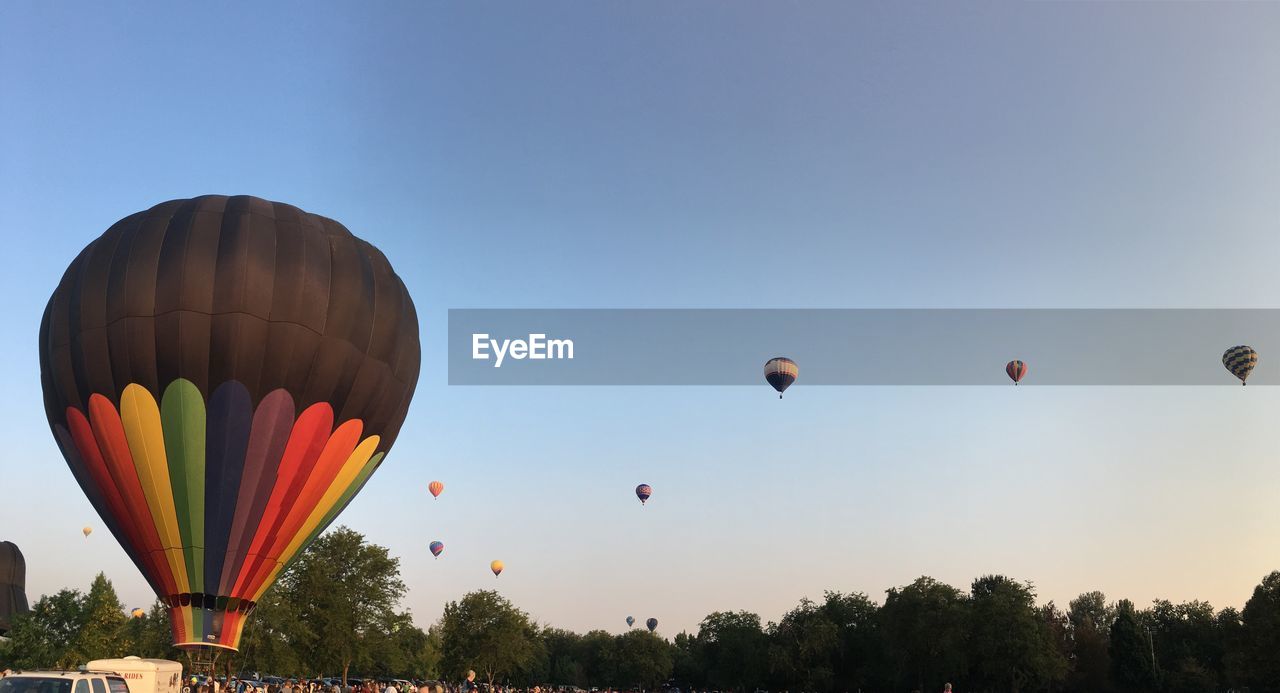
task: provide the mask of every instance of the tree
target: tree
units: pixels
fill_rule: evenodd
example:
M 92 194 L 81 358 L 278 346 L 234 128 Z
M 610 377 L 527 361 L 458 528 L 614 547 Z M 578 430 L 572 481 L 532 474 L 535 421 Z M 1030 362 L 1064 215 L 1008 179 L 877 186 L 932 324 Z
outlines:
M 834 686 L 837 690 L 848 691 L 880 689 L 886 685 L 877 679 L 878 664 L 883 661 L 883 645 L 878 626 L 878 606 L 863 593 L 844 594 L 830 591 L 825 593 L 821 610 L 837 629 L 837 648 L 836 657 L 832 664 L 834 675 Z
M 85 661 L 73 648 L 84 619 L 83 593 L 73 589 L 64 589 L 50 596 L 42 596 L 32 607 L 29 613 L 15 616 L 10 630 L 7 635 L 10 640 L 6 647 L 5 655 L 9 665 L 21 669 L 58 668 L 71 668 Z
M 784 615 L 780 622 L 770 628 L 770 658 L 771 672 L 777 688 L 789 689 L 796 688 L 806 691 L 830 691 L 834 688 L 835 663 L 840 645 L 839 629 L 822 608 L 806 598 L 796 608 Z
M 1154 690 L 1156 686 L 1156 672 L 1151 659 L 1152 644 L 1145 633 L 1131 602 L 1123 599 L 1117 606 L 1115 620 L 1110 629 L 1109 653 L 1112 665 L 1112 680 L 1122 690 L 1137 693 Z
M 617 678 L 622 686 L 641 690 L 656 688 L 670 677 L 673 669 L 673 657 L 670 645 L 655 634 L 639 630 L 632 630 L 615 638 L 618 661 Z
M 1111 689 L 1111 664 L 1109 650 L 1110 630 L 1113 619 L 1112 610 L 1107 607 L 1105 596 L 1102 592 L 1095 591 L 1082 594 L 1070 602 L 1068 616 L 1071 626 L 1073 660 L 1071 670 L 1068 676 L 1068 690 L 1104 692 Z
M 126 645 L 124 627 L 127 621 L 122 604 L 112 584 L 103 573 L 99 573 L 93 581 L 83 603 L 80 629 L 72 646 L 73 650 L 85 661 L 122 656 Z
M 482 674 L 491 686 L 499 677 L 509 674 L 527 664 L 535 656 L 536 631 L 528 616 L 494 591 L 476 591 L 465 595 L 460 601 L 447 603 L 440 625 L 443 642 L 442 658 L 446 675 L 459 675 L 467 669 L 473 669 Z
M 699 656 L 709 684 L 721 690 L 753 690 L 763 684 L 767 671 L 768 643 L 758 615 L 744 611 L 734 612 L 715 612 L 703 618 L 697 638 Z
M 1252 687 L 1259 691 L 1280 691 L 1280 570 L 1267 575 L 1256 588 L 1241 613 L 1242 621 L 1241 635 L 1244 642 L 1247 664 L 1247 676 Z
M 912 687 L 920 690 L 941 689 L 944 683 L 963 677 L 966 668 L 965 651 L 965 635 L 967 616 L 967 598 L 955 588 L 924 576 L 906 587 L 888 589 L 886 601 L 880 612 L 880 623 L 895 686 Z
M 267 617 L 273 606 L 281 612 L 290 612 L 291 621 L 282 627 L 278 617 L 261 619 L 259 626 L 274 632 L 271 636 L 285 643 L 299 655 L 297 662 L 315 670 L 340 665 L 344 684 L 352 666 L 372 669 L 380 655 L 386 657 L 387 639 L 408 617 L 395 611 L 406 588 L 399 575 L 399 560 L 390 556 L 386 548 L 365 542 L 363 535 L 343 526 L 320 536 L 283 574 L 274 588 L 277 593 L 269 603 Z
M 1066 663 L 1051 640 L 1044 620 L 1036 613 L 1032 585 L 1019 583 L 1005 576 L 991 575 L 978 578 L 972 586 L 969 608 L 970 623 L 969 640 L 970 671 L 978 682 L 994 689 L 1017 693 L 1026 687 L 1041 688 L 1065 677 Z

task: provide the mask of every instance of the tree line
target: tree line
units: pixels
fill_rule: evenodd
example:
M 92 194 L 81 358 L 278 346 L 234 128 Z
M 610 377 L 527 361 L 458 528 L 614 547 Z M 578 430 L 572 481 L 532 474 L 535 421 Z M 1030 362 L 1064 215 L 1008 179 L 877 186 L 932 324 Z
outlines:
M 405 590 L 396 558 L 349 529 L 340 528 L 319 538 L 266 594 L 246 629 L 240 652 L 221 661 L 226 673 L 252 670 L 299 677 L 354 675 L 456 681 L 470 668 L 488 683 L 522 687 L 536 684 L 650 690 L 670 685 L 686 689 L 749 692 L 759 689 L 827 693 L 862 691 L 939 691 L 949 681 L 957 691 L 1193 693 L 1248 689 L 1254 693 L 1280 692 L 1280 571 L 1264 577 L 1243 609 L 1215 609 L 1203 600 L 1180 603 L 1158 600 L 1141 610 L 1128 600 L 1109 601 L 1100 591 L 1081 594 L 1063 609 L 1051 602 L 1037 605 L 1033 585 L 997 575 L 978 577 L 966 591 L 927 577 L 887 591 L 882 604 L 861 593 L 826 592 L 817 602 L 805 599 L 773 623 L 747 611 L 711 613 L 702 620 L 696 632 L 683 632 L 668 640 L 638 628 L 620 635 L 598 630 L 581 634 L 541 624 L 495 591 L 476 591 L 446 604 L 441 619 L 423 631 L 399 605 Z M 20 668 L 73 667 L 91 659 L 132 654 L 184 660 L 171 646 L 167 612 L 158 602 L 141 618 L 128 618 L 109 581 L 100 574 L 85 593 L 70 588 L 38 599 L 30 614 L 17 618 L 7 643 L 0 645 L 0 664 Z

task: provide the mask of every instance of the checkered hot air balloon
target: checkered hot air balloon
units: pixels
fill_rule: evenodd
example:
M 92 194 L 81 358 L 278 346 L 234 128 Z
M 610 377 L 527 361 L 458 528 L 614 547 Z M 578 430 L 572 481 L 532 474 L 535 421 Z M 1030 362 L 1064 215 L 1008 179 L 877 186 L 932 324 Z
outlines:
M 782 394 L 788 387 L 794 383 L 798 376 L 798 365 L 789 358 L 781 357 L 775 357 L 766 362 L 764 369 L 764 374 L 767 381 L 779 394 L 779 399 L 783 398 Z
M 1242 386 L 1246 385 L 1246 381 L 1258 360 L 1257 352 L 1251 347 L 1244 345 L 1239 345 L 1230 348 L 1225 351 L 1222 358 L 1223 364 L 1228 371 L 1241 380 Z
M 1014 382 L 1015 386 L 1025 377 L 1028 369 L 1026 363 L 1020 360 L 1012 360 L 1006 366 L 1006 372 L 1009 378 Z

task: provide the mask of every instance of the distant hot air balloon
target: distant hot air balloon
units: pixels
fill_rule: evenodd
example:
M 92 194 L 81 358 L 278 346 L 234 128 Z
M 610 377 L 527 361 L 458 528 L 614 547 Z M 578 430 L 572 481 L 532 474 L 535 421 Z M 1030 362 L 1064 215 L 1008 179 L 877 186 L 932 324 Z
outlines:
M 647 628 L 651 632 L 655 631 L 658 625 L 657 619 L 652 617 L 646 620 L 646 624 Z
M 490 568 L 493 573 L 495 577 L 499 576 L 504 569 L 504 565 L 502 561 L 498 560 L 493 560 L 490 565 Z
M 1006 373 L 1016 386 L 1026 375 L 1028 368 L 1025 362 L 1020 360 L 1012 360 L 1006 366 Z
M 439 481 L 432 481 L 428 487 L 429 491 L 434 497 L 438 498 L 444 489 L 444 484 Z
M 88 526 L 82 527 L 82 533 L 86 538 L 90 536 L 93 531 L 92 527 Z
M 131 611 L 131 617 L 136 619 L 137 618 L 141 618 L 145 615 L 145 611 L 140 608 L 136 608 Z
M 775 357 L 767 362 L 764 367 L 764 372 L 767 382 L 779 393 L 779 398 L 782 399 L 782 393 L 798 378 L 798 365 L 789 358 L 781 357 Z
M 639 499 L 643 506 L 652 494 L 652 488 L 647 484 L 641 484 L 636 487 L 635 492 L 636 495 Z
M 406 288 L 381 252 L 334 221 L 288 205 L 247 196 L 207 196 L 166 202 L 116 223 L 75 257 L 49 301 L 40 328 L 41 375 L 48 422 L 74 476 L 108 528 L 167 607 L 177 648 L 236 650 L 246 619 L 279 574 L 335 519 L 383 461 L 401 427 L 419 375 L 420 351 L 416 311 Z
M 429 544 L 429 549 L 433 556 L 437 558 L 440 556 L 444 549 L 444 544 L 439 541 L 434 541 Z
M 625 620 L 628 626 L 628 627 L 632 627 L 634 625 L 635 619 L 633 616 L 627 616 Z
M 1225 367 L 1234 375 L 1241 380 L 1242 386 L 1247 384 L 1245 382 L 1256 365 L 1258 360 L 1257 352 L 1249 346 L 1241 345 L 1229 348 L 1224 354 L 1222 360 Z

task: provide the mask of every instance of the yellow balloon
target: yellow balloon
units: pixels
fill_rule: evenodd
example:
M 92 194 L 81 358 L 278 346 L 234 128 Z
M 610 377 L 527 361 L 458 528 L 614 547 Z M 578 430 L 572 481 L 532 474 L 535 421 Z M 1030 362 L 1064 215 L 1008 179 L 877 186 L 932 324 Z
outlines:
M 504 565 L 502 561 L 498 560 L 493 560 L 490 565 L 491 570 L 494 574 L 496 578 L 504 569 Z
M 145 614 L 144 610 L 140 608 L 136 608 L 131 612 L 132 618 L 142 618 Z
M 85 526 L 82 530 L 83 535 L 87 538 L 92 532 L 93 530 L 90 526 Z

